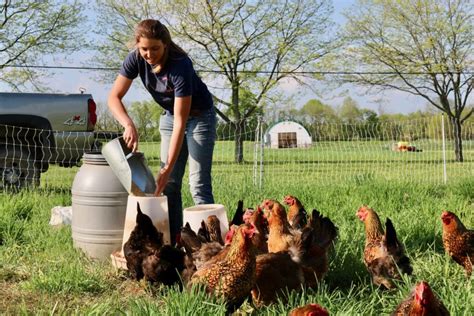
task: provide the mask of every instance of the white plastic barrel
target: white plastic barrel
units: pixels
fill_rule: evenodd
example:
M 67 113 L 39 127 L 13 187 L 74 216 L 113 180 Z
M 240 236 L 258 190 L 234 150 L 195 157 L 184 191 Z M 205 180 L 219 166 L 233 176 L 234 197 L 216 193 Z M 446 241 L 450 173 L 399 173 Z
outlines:
M 142 212 L 150 217 L 154 225 L 159 231 L 163 233 L 164 244 L 170 244 L 170 234 L 169 221 L 167 197 L 165 196 L 137 196 L 129 195 L 128 197 L 122 243 L 122 247 L 127 241 L 136 225 L 137 207 L 137 201 L 140 205 L 140 208 Z
M 96 259 L 108 259 L 111 253 L 121 248 L 128 193 L 122 185 L 104 158 L 101 153 L 86 153 L 83 157 L 83 164 L 75 176 L 71 190 L 72 196 L 72 237 L 74 246 L 80 248 L 90 257 Z
M 190 207 L 183 209 L 183 222 L 185 225 L 187 221 L 193 230 L 197 232 L 201 226 L 202 220 L 206 221 L 209 215 L 216 215 L 220 222 L 221 233 L 224 240 L 225 236 L 228 231 L 228 224 L 227 213 L 224 205 L 220 204 L 201 204 Z

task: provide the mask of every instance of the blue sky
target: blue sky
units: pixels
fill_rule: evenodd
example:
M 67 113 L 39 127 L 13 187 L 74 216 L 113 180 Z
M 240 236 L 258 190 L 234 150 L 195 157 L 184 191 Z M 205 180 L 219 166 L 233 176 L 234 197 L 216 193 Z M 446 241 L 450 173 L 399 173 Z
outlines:
M 425 108 L 426 102 L 420 97 L 411 96 L 405 93 L 394 91 L 387 92 L 382 95 L 363 95 L 365 90 L 356 87 L 348 86 L 343 89 L 336 91 L 330 91 L 322 97 L 318 97 L 309 91 L 303 90 L 302 96 L 296 100 L 296 107 L 300 107 L 308 100 L 314 98 L 322 99 L 322 101 L 335 107 L 341 105 L 344 98 L 349 96 L 357 101 L 360 107 L 369 108 L 375 111 L 380 111 L 380 103 L 383 103 L 383 111 L 386 113 L 406 113 Z M 112 82 L 108 83 L 101 83 L 93 79 L 99 74 L 94 71 L 64 70 L 55 70 L 55 74 L 46 79 L 47 84 L 51 86 L 56 92 L 65 93 L 78 93 L 80 88 L 84 88 L 86 92 L 92 94 L 97 103 L 105 104 Z M 140 80 L 136 80 L 124 100 L 126 105 L 133 101 L 140 101 L 150 99 L 148 93 L 142 88 Z M 69 57 L 71 62 L 67 63 L 59 57 L 54 59 L 47 58 L 44 63 L 65 66 L 80 66 L 91 57 L 83 53 L 79 53 Z M 340 24 L 344 23 L 344 19 L 341 13 L 355 3 L 355 0 L 333 0 L 334 7 L 335 11 L 334 20 Z M 301 91 L 302 89 L 293 83 L 284 84 L 282 88 L 289 93 L 297 90 Z M 0 85 L 0 91 L 9 91 L 5 86 Z M 324 82 L 318 82 L 317 85 L 324 85 Z

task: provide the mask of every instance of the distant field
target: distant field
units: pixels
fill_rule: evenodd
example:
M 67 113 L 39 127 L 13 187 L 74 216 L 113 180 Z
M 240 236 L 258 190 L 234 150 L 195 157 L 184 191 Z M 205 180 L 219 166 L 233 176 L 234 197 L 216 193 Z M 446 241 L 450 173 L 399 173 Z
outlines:
M 234 181 L 233 186 L 240 191 L 254 189 L 254 178 L 256 183 L 260 183 L 260 176 L 264 186 L 299 184 L 303 181 L 311 183 L 340 183 L 354 179 L 360 181 L 372 180 L 439 184 L 444 183 L 444 163 L 442 147 L 442 143 L 428 140 L 414 142 L 421 152 L 396 152 L 391 150 L 391 143 L 379 141 L 324 142 L 315 143 L 312 147 L 304 149 L 273 149 L 265 148 L 263 154 L 263 168 L 260 164 L 261 158 L 261 152 L 257 151 L 253 142 L 244 142 L 244 161 L 241 165 L 234 163 L 234 143 L 230 141 L 217 141 L 214 153 L 213 178 L 216 186 L 230 176 Z M 453 149 L 451 145 L 446 146 L 446 171 L 447 183 L 452 183 L 468 179 L 474 178 L 474 141 L 463 141 L 464 163 L 455 162 Z M 42 175 L 43 186 L 70 186 L 78 167 L 69 169 L 51 166 L 49 171 Z M 139 150 L 144 152 L 146 157 L 153 172 L 158 172 L 159 166 L 159 143 L 140 143 Z

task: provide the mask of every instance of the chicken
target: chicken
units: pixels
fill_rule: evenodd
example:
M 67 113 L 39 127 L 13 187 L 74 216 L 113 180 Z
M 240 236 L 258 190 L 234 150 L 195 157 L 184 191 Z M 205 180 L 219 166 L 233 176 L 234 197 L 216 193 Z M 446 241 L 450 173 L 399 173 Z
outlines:
M 287 218 L 289 223 L 293 229 L 303 229 L 307 223 L 307 219 L 308 215 L 305 209 L 301 203 L 296 197 L 290 195 L 284 196 L 284 201 L 289 207 Z
M 147 256 L 142 263 L 142 267 L 145 279 L 151 282 L 158 282 L 167 285 L 171 285 L 180 281 L 180 273 L 185 269 L 185 253 L 181 250 L 169 245 L 164 245 L 158 250 Z
M 301 290 L 304 280 L 303 270 L 301 268 L 296 262 L 295 263 L 287 252 L 280 252 L 276 253 L 268 253 L 256 256 L 256 284 L 251 292 L 253 301 L 256 306 L 268 305 L 277 301 L 277 298 L 284 299 L 284 294 L 292 290 Z
M 209 238 L 211 242 L 217 242 L 222 245 L 224 245 L 224 242 L 222 238 L 221 230 L 220 226 L 220 222 L 217 216 L 215 215 L 209 215 L 206 221 L 206 224 L 207 230 L 209 234 Z
M 298 262 L 302 265 L 305 276 L 306 285 L 314 288 L 322 279 L 329 269 L 329 252 L 337 237 L 338 229 L 330 219 L 321 215 L 316 209 L 314 209 L 308 226 L 303 229 L 299 238 L 297 245 L 299 244 Z
M 447 316 L 451 314 L 449 312 L 443 304 L 435 295 L 432 291 L 428 283 L 424 281 L 417 284 L 407 299 L 401 302 L 396 309 L 391 315 L 394 316 Z
M 255 211 L 253 208 L 246 208 L 244 213 L 243 216 L 243 222 L 246 224 L 248 224 L 251 217 Z
M 391 221 L 388 217 L 385 224 L 387 231 L 383 231 L 379 217 L 374 210 L 366 206 L 361 206 L 356 214 L 359 218 L 365 224 L 366 238 L 364 253 L 364 262 L 372 278 L 374 284 L 390 289 L 395 286 L 392 279 L 400 279 L 400 275 L 399 271 L 406 274 L 412 274 L 412 269 L 409 258 L 405 254 L 404 248 L 397 238 L 396 231 Z
M 474 230 L 468 230 L 454 213 L 448 211 L 444 211 L 441 216 L 443 227 L 442 239 L 445 250 L 454 261 L 462 266 L 465 270 L 467 277 L 470 277 L 472 273 L 472 265 L 474 261 Z
M 237 207 L 232 219 L 229 223 L 229 228 L 233 225 L 239 226 L 239 225 L 243 224 L 243 214 L 244 216 L 243 201 L 239 199 Z
M 257 249 L 258 254 L 268 253 L 267 237 L 268 233 L 268 223 L 265 217 L 261 208 L 257 208 L 257 210 L 252 213 L 248 220 L 249 223 L 255 226 L 256 230 L 256 234 L 252 237 L 252 242 Z
M 288 251 L 293 243 L 294 237 L 290 230 L 290 226 L 286 216 L 286 212 L 284 208 L 281 204 L 274 200 L 267 199 L 262 202 L 261 206 L 263 209 L 268 222 L 269 227 L 268 244 L 268 251 L 273 252 Z
M 207 242 L 209 243 L 202 242 L 195 232 L 190 227 L 189 223 L 185 223 L 187 224 L 181 228 L 181 231 L 177 240 L 177 248 L 185 248 L 186 255 L 185 264 L 186 268 L 182 273 L 182 278 L 184 283 L 188 282 L 194 272 L 216 255 L 223 250 L 223 246 L 217 242 Z M 232 234 L 231 230 L 226 236 Z
M 195 232 L 191 228 L 189 223 L 187 222 L 181 229 L 179 236 L 177 239 L 177 247 L 181 249 L 181 247 L 185 249 L 186 253 L 190 255 L 201 248 L 202 243 Z
M 317 304 L 307 304 L 307 305 L 300 307 L 291 310 L 288 316 L 329 316 L 329 314 L 326 309 Z
M 157 230 L 149 216 L 148 216 L 141 211 L 139 203 L 137 203 L 137 208 L 136 225 L 131 233 L 129 238 L 123 248 L 128 270 L 134 279 L 139 280 L 144 277 L 142 266 L 143 260 L 151 254 L 159 250 L 163 245 L 163 234 Z
M 203 220 L 202 219 L 200 228 L 198 230 L 197 235 L 201 241 L 201 242 L 205 243 L 206 242 L 211 242 L 209 232 L 205 221 Z
M 234 234 L 228 252 L 224 258 L 212 264 L 206 265 L 195 272 L 191 279 L 190 285 L 203 285 L 207 292 L 220 297 L 224 298 L 228 312 L 232 312 L 242 304 L 244 300 L 248 297 L 252 288 L 254 287 L 256 278 L 256 261 L 255 248 L 251 241 L 251 239 L 255 231 L 255 227 L 248 225 L 241 225 Z

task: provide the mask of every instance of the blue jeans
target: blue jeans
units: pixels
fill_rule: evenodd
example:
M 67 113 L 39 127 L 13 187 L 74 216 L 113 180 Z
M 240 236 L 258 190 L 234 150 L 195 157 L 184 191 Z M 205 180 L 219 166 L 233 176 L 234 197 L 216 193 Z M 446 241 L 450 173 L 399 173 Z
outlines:
M 191 195 L 195 204 L 210 204 L 214 203 L 214 199 L 212 191 L 212 185 L 211 172 L 213 152 L 216 135 L 216 116 L 214 108 L 204 111 L 198 116 L 190 116 L 187 120 L 183 144 L 175 165 L 171 172 L 169 180 L 162 194 L 167 195 L 170 227 L 170 232 L 172 244 L 174 244 L 176 236 L 183 224 L 182 201 L 181 188 L 187 160 L 189 159 L 189 182 Z M 163 167 L 167 161 L 169 145 L 173 128 L 173 115 L 167 111 L 160 117 L 161 153 L 161 166 Z

